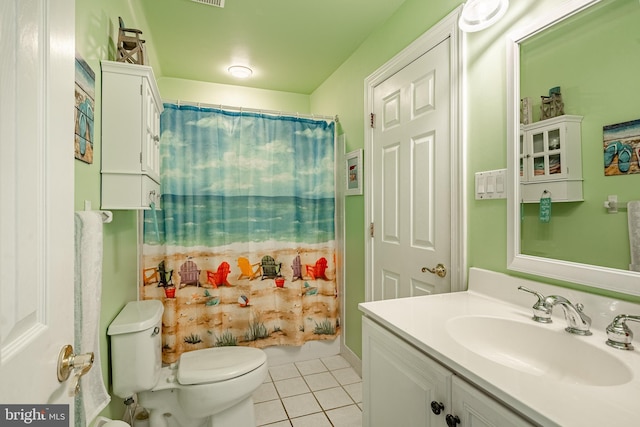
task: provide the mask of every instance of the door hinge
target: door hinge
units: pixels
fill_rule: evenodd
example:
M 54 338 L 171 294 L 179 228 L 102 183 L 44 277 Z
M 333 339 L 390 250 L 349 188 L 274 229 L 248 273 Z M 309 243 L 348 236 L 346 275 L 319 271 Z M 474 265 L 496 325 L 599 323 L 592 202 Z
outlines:
M 142 97 L 143 93 L 143 86 L 141 83 L 140 88 L 140 94 Z
M 370 113 L 370 126 L 371 128 L 375 128 L 375 115 L 374 113 Z
M 374 238 L 374 222 L 371 222 L 369 228 L 370 237 Z

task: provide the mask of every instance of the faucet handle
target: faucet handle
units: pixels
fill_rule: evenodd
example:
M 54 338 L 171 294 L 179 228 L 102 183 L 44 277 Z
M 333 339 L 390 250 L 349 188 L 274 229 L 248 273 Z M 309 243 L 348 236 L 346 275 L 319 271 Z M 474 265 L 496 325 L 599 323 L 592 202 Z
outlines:
M 552 310 L 544 305 L 545 296 L 538 292 L 534 290 L 527 288 L 523 286 L 519 286 L 517 289 L 535 295 L 539 300 L 532 306 L 533 312 L 532 319 L 537 322 L 542 323 L 551 323 L 552 321 L 551 316 Z
M 636 321 L 640 322 L 640 316 L 635 316 L 622 314 L 615 317 L 613 321 L 606 327 L 607 339 L 606 344 L 617 349 L 628 350 L 633 350 L 634 346 L 632 345 L 633 333 L 626 324 L 626 320 Z

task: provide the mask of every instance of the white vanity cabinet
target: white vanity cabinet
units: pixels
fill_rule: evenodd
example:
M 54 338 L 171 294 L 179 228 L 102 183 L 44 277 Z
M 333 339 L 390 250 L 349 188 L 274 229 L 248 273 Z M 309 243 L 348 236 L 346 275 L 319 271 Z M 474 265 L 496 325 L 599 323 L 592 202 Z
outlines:
M 363 386 L 363 426 L 370 427 L 409 426 L 455 426 L 532 427 L 535 426 L 495 400 L 458 377 L 448 369 L 408 343 L 367 317 L 363 317 L 363 358 L 362 362 Z
M 521 126 L 519 149 L 520 169 L 520 195 L 523 202 L 539 202 L 543 193 L 547 191 L 553 202 L 583 201 L 582 188 L 581 131 L 582 116 L 564 115 Z
M 446 405 L 450 402 L 451 388 L 451 372 L 432 360 L 416 349 L 389 332 L 365 316 L 363 320 L 363 358 L 362 362 L 363 386 L 363 426 L 374 427 L 405 426 L 430 426 L 443 425 L 445 411 L 436 416 L 431 409 L 431 402 L 442 403 Z
M 103 209 L 149 209 L 151 202 L 159 201 L 160 191 L 160 157 L 159 152 L 160 130 L 160 117 L 163 107 L 152 69 L 148 66 L 108 61 L 102 61 L 102 193 L 101 205 Z
M 458 423 L 461 427 L 467 426 L 480 427 L 533 427 L 534 425 L 465 381 L 454 375 L 452 378 L 452 385 L 451 410 L 449 411 L 453 416 L 457 417 Z

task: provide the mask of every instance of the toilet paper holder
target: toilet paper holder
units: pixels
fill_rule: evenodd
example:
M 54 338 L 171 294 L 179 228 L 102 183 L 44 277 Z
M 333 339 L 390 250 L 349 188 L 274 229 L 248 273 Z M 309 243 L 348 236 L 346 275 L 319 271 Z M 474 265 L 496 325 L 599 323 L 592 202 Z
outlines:
M 94 353 L 76 354 L 73 353 L 73 346 L 69 345 L 64 345 L 59 354 L 58 362 L 57 377 L 59 382 L 63 382 L 67 380 L 73 371 L 75 376 L 69 392 L 70 396 L 76 396 L 80 389 L 80 377 L 88 372 L 93 365 L 94 359 Z

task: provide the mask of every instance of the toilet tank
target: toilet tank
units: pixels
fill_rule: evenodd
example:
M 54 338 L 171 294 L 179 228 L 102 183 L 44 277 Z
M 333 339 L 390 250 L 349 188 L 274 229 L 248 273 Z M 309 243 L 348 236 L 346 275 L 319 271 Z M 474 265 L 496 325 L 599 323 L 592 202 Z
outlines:
M 107 332 L 111 339 L 112 380 L 114 394 L 123 398 L 127 398 L 138 392 L 152 389 L 159 380 L 161 367 L 162 333 L 161 335 L 163 306 L 159 300 L 145 300 L 128 302 L 109 326 Z

